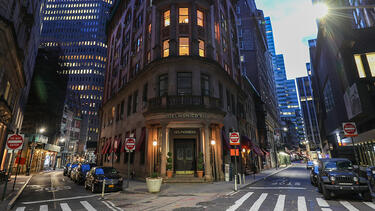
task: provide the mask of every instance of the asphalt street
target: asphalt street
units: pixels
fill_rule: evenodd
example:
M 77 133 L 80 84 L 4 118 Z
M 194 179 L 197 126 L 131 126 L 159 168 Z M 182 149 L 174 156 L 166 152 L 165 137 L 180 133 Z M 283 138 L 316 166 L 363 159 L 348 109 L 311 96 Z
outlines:
M 47 172 L 33 176 L 29 183 L 17 201 L 12 210 L 21 211 L 46 211 L 50 210 L 69 211 L 100 211 L 105 210 L 112 211 L 121 210 L 113 205 L 112 202 L 101 200 L 100 194 L 93 194 L 81 185 L 77 185 L 67 177 L 63 175 L 63 171 L 50 171 L 52 172 Z
M 360 196 L 350 195 L 344 195 L 336 197 L 331 200 L 324 200 L 323 195 L 318 192 L 317 188 L 310 184 L 309 172 L 306 168 L 306 164 L 295 164 L 294 166 L 287 169 L 255 184 L 240 190 L 240 191 L 231 193 L 226 196 L 210 202 L 205 202 L 205 206 L 204 210 L 209 210 L 216 211 L 220 210 L 233 211 L 244 211 L 242 210 L 251 211 L 259 210 L 266 211 L 279 211 L 283 210 L 288 211 L 305 211 L 307 210 L 316 211 L 320 210 L 325 211 L 359 211 L 375 210 L 375 204 L 371 202 L 363 202 Z

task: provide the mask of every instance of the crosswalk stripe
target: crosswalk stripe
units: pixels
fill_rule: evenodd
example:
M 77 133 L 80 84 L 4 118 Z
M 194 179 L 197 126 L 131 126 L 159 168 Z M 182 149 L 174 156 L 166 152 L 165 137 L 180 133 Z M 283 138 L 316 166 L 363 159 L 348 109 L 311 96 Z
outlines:
M 24 211 L 26 207 L 19 207 L 15 210 L 18 211 Z
M 373 209 L 375 209 L 375 204 L 371 202 L 364 202 L 364 204 L 365 204 Z
M 325 200 L 321 198 L 316 198 L 317 202 L 320 207 L 329 207 L 329 205 L 326 200 Z
M 328 208 L 322 208 L 322 211 L 332 211 L 332 209 Z
M 258 200 L 256 201 L 250 209 L 250 211 L 258 211 L 260 207 L 266 198 L 268 194 L 266 193 L 262 193 Z
M 80 201 L 81 204 L 89 211 L 96 211 L 96 209 L 91 206 L 87 201 Z
M 341 204 L 350 211 L 360 211 L 352 205 L 347 201 L 340 201 Z
M 68 205 L 67 203 L 62 203 L 60 204 L 62 211 L 72 211 Z
M 48 211 L 48 205 L 41 205 L 39 210 L 42 211 Z
M 285 199 L 285 195 L 279 195 L 278 198 L 276 205 L 274 209 L 274 211 L 280 211 L 284 210 Z
M 299 196 L 298 199 L 298 211 L 307 211 L 306 200 L 305 202 L 305 197 L 301 196 Z
M 235 204 L 234 204 L 225 211 L 234 211 L 240 207 L 244 202 L 245 201 L 253 194 L 253 192 L 249 192 L 247 193 L 235 202 Z

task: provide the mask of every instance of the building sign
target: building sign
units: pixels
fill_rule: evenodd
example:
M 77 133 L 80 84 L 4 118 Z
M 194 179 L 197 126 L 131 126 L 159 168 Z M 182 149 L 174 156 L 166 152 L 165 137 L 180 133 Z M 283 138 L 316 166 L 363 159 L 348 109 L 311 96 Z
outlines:
M 352 86 L 347 88 L 344 95 L 344 100 L 347 113 L 348 119 L 352 119 L 353 118 L 359 114 L 362 113 L 362 107 L 358 89 L 356 84 L 354 83 Z
M 194 129 L 174 129 L 173 132 L 174 135 L 196 135 L 197 131 Z
M 46 144 L 44 148 L 45 150 L 50 151 L 56 152 L 60 152 L 60 147 L 56 145 L 48 144 Z
M 203 119 L 207 118 L 207 114 L 205 113 L 169 113 L 171 114 L 167 114 L 166 117 L 172 119 L 180 118 L 193 119 Z

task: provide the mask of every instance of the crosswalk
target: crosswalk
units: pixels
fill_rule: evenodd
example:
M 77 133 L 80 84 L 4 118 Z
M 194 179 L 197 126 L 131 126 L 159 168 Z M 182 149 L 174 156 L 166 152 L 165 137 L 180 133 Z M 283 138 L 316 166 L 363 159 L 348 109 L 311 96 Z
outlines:
M 273 194 L 265 193 L 257 194 L 253 192 L 247 192 L 247 193 L 235 201 L 233 205 L 226 209 L 226 211 L 247 210 L 251 211 L 266 210 L 282 211 L 283 210 L 289 210 L 308 211 L 307 207 L 311 207 L 313 203 L 316 208 L 314 210 L 330 211 L 337 210 L 340 206 L 339 210 L 359 211 L 360 210 L 375 210 L 375 204 L 371 202 L 365 202 L 357 201 L 353 202 L 345 201 L 327 201 L 322 198 L 318 197 L 313 199 L 306 200 L 305 196 L 289 196 L 281 194 Z M 297 205 L 294 208 L 286 207 L 286 201 L 288 200 L 296 201 L 297 203 L 289 203 L 289 207 L 292 204 Z M 276 201 L 273 208 L 273 201 Z
M 97 209 L 87 201 L 80 201 L 80 205 L 77 205 L 82 207 L 77 208 L 77 206 L 69 206 L 69 204 L 67 203 L 60 203 L 59 205 L 62 211 L 71 211 L 78 210 L 97 211 L 102 211 L 103 209 L 104 208 L 98 209 Z M 103 203 L 108 209 L 104 209 L 106 210 L 119 211 L 123 209 L 117 207 L 112 203 L 108 203 L 104 201 L 102 201 Z M 39 211 L 48 211 L 50 207 L 51 210 L 57 210 L 51 206 L 51 207 L 45 204 L 41 204 L 43 205 L 39 205 Z M 19 211 L 25 211 L 27 207 L 23 206 L 22 207 L 18 207 L 14 210 Z M 38 209 L 34 207 L 32 210 L 38 210 Z M 28 210 L 30 209 L 29 207 Z

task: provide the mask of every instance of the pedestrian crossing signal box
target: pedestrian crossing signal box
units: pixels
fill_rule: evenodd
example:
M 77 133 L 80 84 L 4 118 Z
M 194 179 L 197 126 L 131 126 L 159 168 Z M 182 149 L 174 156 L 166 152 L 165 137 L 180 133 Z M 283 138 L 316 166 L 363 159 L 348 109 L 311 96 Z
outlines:
M 239 156 L 239 149 L 230 149 L 230 155 L 233 156 Z

